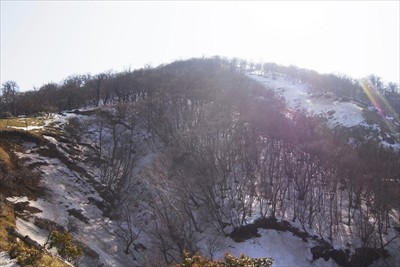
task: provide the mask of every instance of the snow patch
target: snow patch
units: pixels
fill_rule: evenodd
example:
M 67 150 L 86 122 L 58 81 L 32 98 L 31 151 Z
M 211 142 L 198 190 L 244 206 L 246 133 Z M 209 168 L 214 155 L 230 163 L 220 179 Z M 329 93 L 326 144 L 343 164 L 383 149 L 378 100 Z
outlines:
M 27 202 L 29 201 L 28 197 L 24 196 L 20 197 L 22 196 L 16 196 L 14 197 L 7 197 L 6 199 L 10 202 L 12 203 Z
M 48 232 L 45 230 L 41 229 L 36 226 L 31 222 L 23 220 L 17 217 L 16 222 L 16 229 L 24 236 L 28 235 L 31 238 L 43 246 L 44 245 L 46 241 L 48 236 Z
M 0 266 L 3 267 L 20 267 L 20 266 L 15 259 L 11 259 L 8 253 L 6 252 L 0 252 Z
M 322 266 L 330 267 L 339 266 L 331 259 L 325 261 L 321 259 L 311 262 L 313 257 L 309 249 L 316 243 L 311 241 L 306 243 L 289 232 L 284 232 L 273 230 L 259 229 L 258 233 L 262 236 L 257 238 L 252 238 L 240 243 L 235 243 L 232 239 L 228 238 L 226 240 L 226 247 L 223 251 L 238 257 L 243 253 L 247 256 L 255 258 L 262 257 L 270 257 L 274 259 L 273 267 L 286 266 Z M 223 258 L 222 251 L 214 258 L 219 259 Z

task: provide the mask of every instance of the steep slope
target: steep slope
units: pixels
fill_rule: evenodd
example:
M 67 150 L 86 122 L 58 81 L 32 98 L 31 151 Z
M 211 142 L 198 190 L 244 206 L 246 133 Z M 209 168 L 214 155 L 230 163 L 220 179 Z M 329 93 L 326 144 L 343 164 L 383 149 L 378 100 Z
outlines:
M 40 245 L 44 245 L 49 234 L 47 227 L 54 225 L 72 233 L 77 240 L 83 244 L 84 256 L 80 261 L 82 266 L 91 266 L 104 264 L 108 266 L 129 266 L 133 263 L 131 256 L 124 253 L 122 241 L 114 233 L 116 227 L 113 221 L 103 215 L 105 202 L 97 190 L 101 188 L 100 181 L 96 180 L 100 171 L 87 157 L 93 156 L 93 148 L 88 135 L 85 140 L 89 142 L 73 143 L 62 136 L 67 134 L 64 129 L 70 119 L 75 118 L 84 122 L 89 117 L 70 113 L 54 115 L 42 128 L 37 128 L 46 132 L 46 125 L 51 124 L 55 126 L 62 135 L 43 136 L 48 140 L 43 145 L 31 142 L 22 142 L 22 150 L 15 153 L 20 161 L 31 170 L 40 174 L 41 182 L 44 192 L 36 198 L 18 197 L 7 198 L 15 205 L 24 205 L 23 212 L 28 215 L 17 219 L 17 230 L 37 241 Z M 35 210 L 33 214 L 29 214 L 28 210 Z M 91 129 L 93 134 L 96 129 Z

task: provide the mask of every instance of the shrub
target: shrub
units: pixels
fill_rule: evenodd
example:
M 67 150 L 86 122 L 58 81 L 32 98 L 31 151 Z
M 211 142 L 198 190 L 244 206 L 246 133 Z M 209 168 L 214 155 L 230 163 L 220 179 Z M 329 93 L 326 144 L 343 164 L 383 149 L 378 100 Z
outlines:
M 31 265 L 36 266 L 39 261 L 42 258 L 43 252 L 35 248 L 31 247 L 27 245 L 22 242 L 17 242 L 19 243 L 14 243 L 11 247 L 9 254 L 10 253 L 11 258 L 15 258 L 20 265 L 23 266 Z
M 243 254 L 238 258 L 233 256 L 229 254 L 225 254 L 224 258 L 222 260 L 212 261 L 205 257 L 197 255 L 191 256 L 187 253 L 184 253 L 184 259 L 182 264 L 175 265 L 175 267 L 234 267 L 270 267 L 273 263 L 273 258 L 252 258 L 248 257 Z
M 84 126 L 78 117 L 72 117 L 67 120 L 67 123 L 64 128 L 65 132 L 73 139 L 77 141 L 80 141 L 83 136 L 84 132 Z
M 74 244 L 72 236 L 69 232 L 56 231 L 52 231 L 50 238 L 49 247 L 50 248 L 56 247 L 57 251 L 60 256 L 68 261 L 73 262 L 77 261 L 83 254 L 82 250 L 78 245 Z

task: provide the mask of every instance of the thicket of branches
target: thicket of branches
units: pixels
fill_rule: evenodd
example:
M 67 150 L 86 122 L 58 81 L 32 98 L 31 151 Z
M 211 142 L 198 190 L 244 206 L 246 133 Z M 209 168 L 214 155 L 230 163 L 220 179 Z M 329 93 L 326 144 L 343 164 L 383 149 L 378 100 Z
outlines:
M 346 224 L 354 229 L 364 247 L 384 248 L 391 240 L 386 234 L 393 221 L 400 223 L 392 209 L 398 209 L 399 198 L 396 180 L 399 176 L 399 154 L 382 148 L 372 141 L 353 145 L 348 144 L 341 136 L 340 131 L 329 130 L 319 118 L 308 117 L 298 112 L 288 112 L 272 91 L 267 90 L 251 80 L 227 67 L 212 69 L 195 64 L 200 70 L 190 70 L 190 62 L 177 62 L 176 66 L 179 79 L 171 79 L 172 86 L 165 85 L 166 90 L 157 92 L 156 97 L 149 99 L 150 105 L 145 113 L 149 128 L 168 146 L 142 177 L 149 186 L 149 207 L 155 217 L 156 231 L 155 236 L 159 238 L 158 247 L 167 262 L 177 261 L 184 248 L 191 253 L 196 253 L 200 234 L 211 229 L 216 233 L 229 234 L 227 230 L 245 225 L 250 217 L 263 217 L 285 218 L 300 222 L 302 226 L 316 229 L 321 238 L 332 240 L 340 231 L 341 225 Z

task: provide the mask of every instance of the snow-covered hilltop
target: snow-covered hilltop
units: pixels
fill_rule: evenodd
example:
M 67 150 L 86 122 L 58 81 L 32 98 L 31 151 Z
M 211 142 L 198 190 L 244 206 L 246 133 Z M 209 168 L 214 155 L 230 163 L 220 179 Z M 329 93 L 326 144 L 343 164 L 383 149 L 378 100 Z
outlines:
M 289 109 L 299 111 L 311 116 L 317 116 L 327 120 L 327 124 L 330 128 L 341 127 L 349 128 L 360 127 L 368 130 L 377 132 L 380 141 L 382 145 L 398 150 L 400 150 L 400 140 L 396 140 L 394 136 L 398 135 L 395 129 L 399 129 L 400 123 L 389 116 L 380 119 L 380 121 L 369 122 L 365 116 L 367 113 L 379 113 L 373 106 L 368 106 L 357 101 L 337 96 L 332 93 L 324 93 L 320 91 L 312 89 L 313 85 L 304 82 L 284 74 L 269 72 L 262 74 L 259 72 L 249 72 L 248 76 L 264 85 L 268 88 L 274 90 L 277 94 L 287 105 Z M 390 127 L 394 131 L 383 131 L 379 124 L 383 122 Z M 393 142 L 389 143 L 383 139 L 392 135 Z
M 305 112 L 310 115 L 322 116 L 328 120 L 328 125 L 331 127 L 339 126 L 350 127 L 361 125 L 365 120 L 362 114 L 362 107 L 358 104 L 352 101 L 348 102 L 342 102 L 339 98 L 332 95 L 313 95 L 309 86 L 309 85 L 293 80 L 286 76 L 270 73 L 263 76 L 254 74 L 249 76 L 262 83 L 268 88 L 275 90 L 279 96 L 283 97 L 289 108 Z

